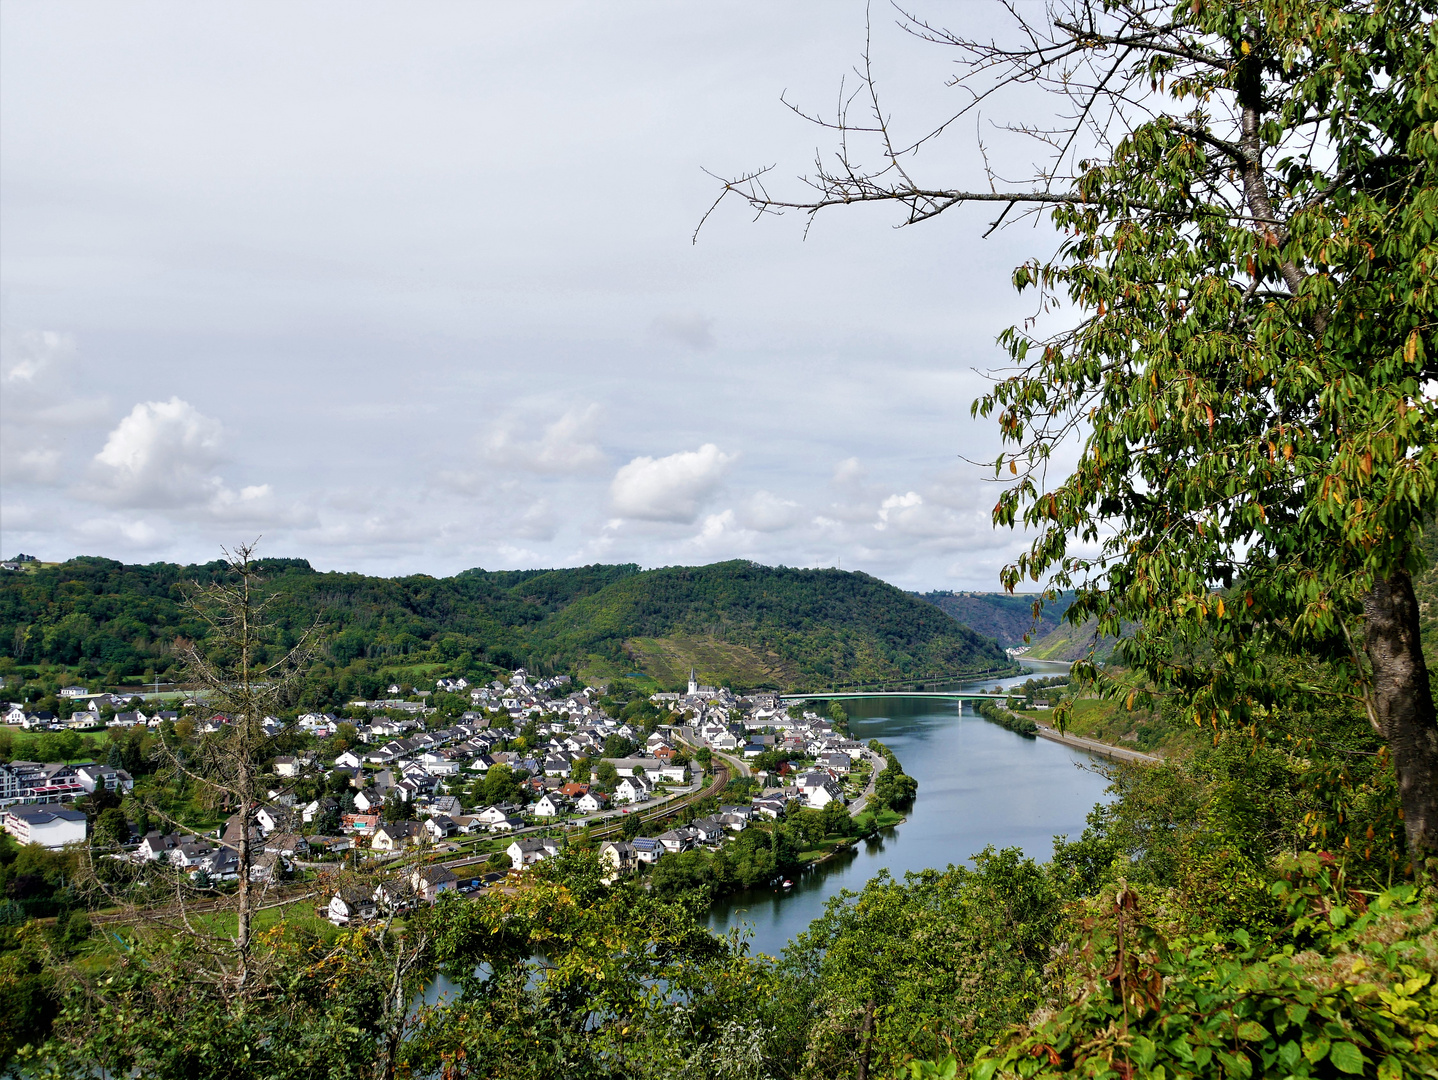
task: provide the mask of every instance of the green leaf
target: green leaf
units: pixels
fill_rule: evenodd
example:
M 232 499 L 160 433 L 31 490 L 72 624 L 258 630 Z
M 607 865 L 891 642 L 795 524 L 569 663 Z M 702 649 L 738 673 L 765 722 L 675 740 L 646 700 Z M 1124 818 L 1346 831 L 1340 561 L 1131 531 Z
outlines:
M 1397 1058 L 1390 1055 L 1380 1063 L 1377 1072 L 1377 1080 L 1402 1080 L 1403 1074 L 1403 1069 Z
M 1352 1074 L 1361 1074 L 1364 1069 L 1364 1059 L 1361 1051 L 1356 1045 L 1350 1042 L 1337 1042 L 1332 1045 L 1330 1052 L 1330 1059 L 1334 1066 L 1344 1072 Z
M 1241 1039 L 1253 1042 L 1262 1042 L 1267 1038 L 1269 1033 L 1261 1024 L 1250 1020 L 1239 1025 L 1237 1029 L 1237 1036 Z
M 1300 1045 L 1295 1041 L 1289 1041 L 1281 1044 L 1278 1049 L 1279 1058 L 1290 1072 L 1294 1069 L 1301 1056 Z
M 1304 1057 L 1311 1063 L 1317 1064 L 1329 1053 L 1330 1041 L 1326 1036 L 1320 1035 L 1313 1039 L 1304 1039 L 1302 1048 Z

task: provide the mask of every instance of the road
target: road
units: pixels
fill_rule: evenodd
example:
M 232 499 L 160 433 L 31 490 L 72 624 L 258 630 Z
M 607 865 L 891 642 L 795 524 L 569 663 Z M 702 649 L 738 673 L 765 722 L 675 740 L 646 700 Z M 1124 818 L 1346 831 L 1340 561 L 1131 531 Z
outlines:
M 850 806 L 850 816 L 857 816 L 863 812 L 874 791 L 878 775 L 887 765 L 887 760 L 881 755 L 871 750 L 865 749 L 864 753 L 870 759 L 871 773 L 867 784 L 864 790 Z

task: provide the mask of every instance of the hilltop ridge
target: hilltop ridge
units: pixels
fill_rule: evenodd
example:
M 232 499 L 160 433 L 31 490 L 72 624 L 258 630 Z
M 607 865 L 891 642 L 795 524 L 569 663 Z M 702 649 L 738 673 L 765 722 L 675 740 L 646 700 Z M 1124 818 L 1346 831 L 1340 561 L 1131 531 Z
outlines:
M 961 624 L 934 606 L 865 573 L 763 566 L 743 559 L 702 566 L 643 570 L 633 564 L 518 571 L 467 570 L 446 579 L 417 574 L 394 578 L 315 570 L 304 558 L 261 559 L 273 601 L 267 612 L 277 627 L 277 649 L 317 624 L 322 654 L 305 695 L 314 706 L 370 696 L 391 679 L 419 685 L 438 670 L 483 673 L 490 668 L 572 671 L 602 678 L 637 673 L 668 689 L 682 684 L 692 665 L 708 681 L 795 691 L 836 684 L 994 671 L 1010 664 L 998 643 Z M 177 637 L 203 639 L 206 629 L 183 604 L 187 586 L 222 574 L 223 563 L 135 565 L 84 556 L 59 564 L 35 564 L 0 575 L 0 663 L 11 668 L 46 665 L 107 683 L 174 672 L 173 643 Z

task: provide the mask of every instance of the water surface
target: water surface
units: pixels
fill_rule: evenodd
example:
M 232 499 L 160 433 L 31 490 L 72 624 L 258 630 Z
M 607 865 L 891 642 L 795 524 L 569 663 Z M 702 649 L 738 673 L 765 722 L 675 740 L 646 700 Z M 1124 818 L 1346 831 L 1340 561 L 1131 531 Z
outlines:
M 757 889 L 730 894 L 714 904 L 709 925 L 718 932 L 748 923 L 752 951 L 777 955 L 787 942 L 821 914 L 827 900 L 841 889 L 857 890 L 883 868 L 899 878 L 908 871 L 966 862 L 985 847 L 1018 847 L 1034 859 L 1047 860 L 1055 834 L 1080 835 L 1091 807 L 1104 798 L 1105 780 L 1091 769 L 1090 755 L 1047 740 L 1024 738 L 972 715 L 960 715 L 958 703 L 918 698 L 872 698 L 846 701 L 854 737 L 866 742 L 876 737 L 894 750 L 907 772 L 919 781 L 919 794 L 906 822 L 860 845 L 855 851 L 798 876 L 790 890 Z M 1027 676 L 1002 683 L 1021 683 Z

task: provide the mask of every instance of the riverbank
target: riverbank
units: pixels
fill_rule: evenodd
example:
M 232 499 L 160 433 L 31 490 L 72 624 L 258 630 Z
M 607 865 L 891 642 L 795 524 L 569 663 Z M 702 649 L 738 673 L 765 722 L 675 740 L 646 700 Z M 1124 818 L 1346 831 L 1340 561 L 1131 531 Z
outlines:
M 1129 762 L 1158 763 L 1162 761 L 1162 757 L 1096 740 L 1059 731 L 1052 727 L 1036 721 L 1034 734 L 1038 737 L 1113 760 Z

